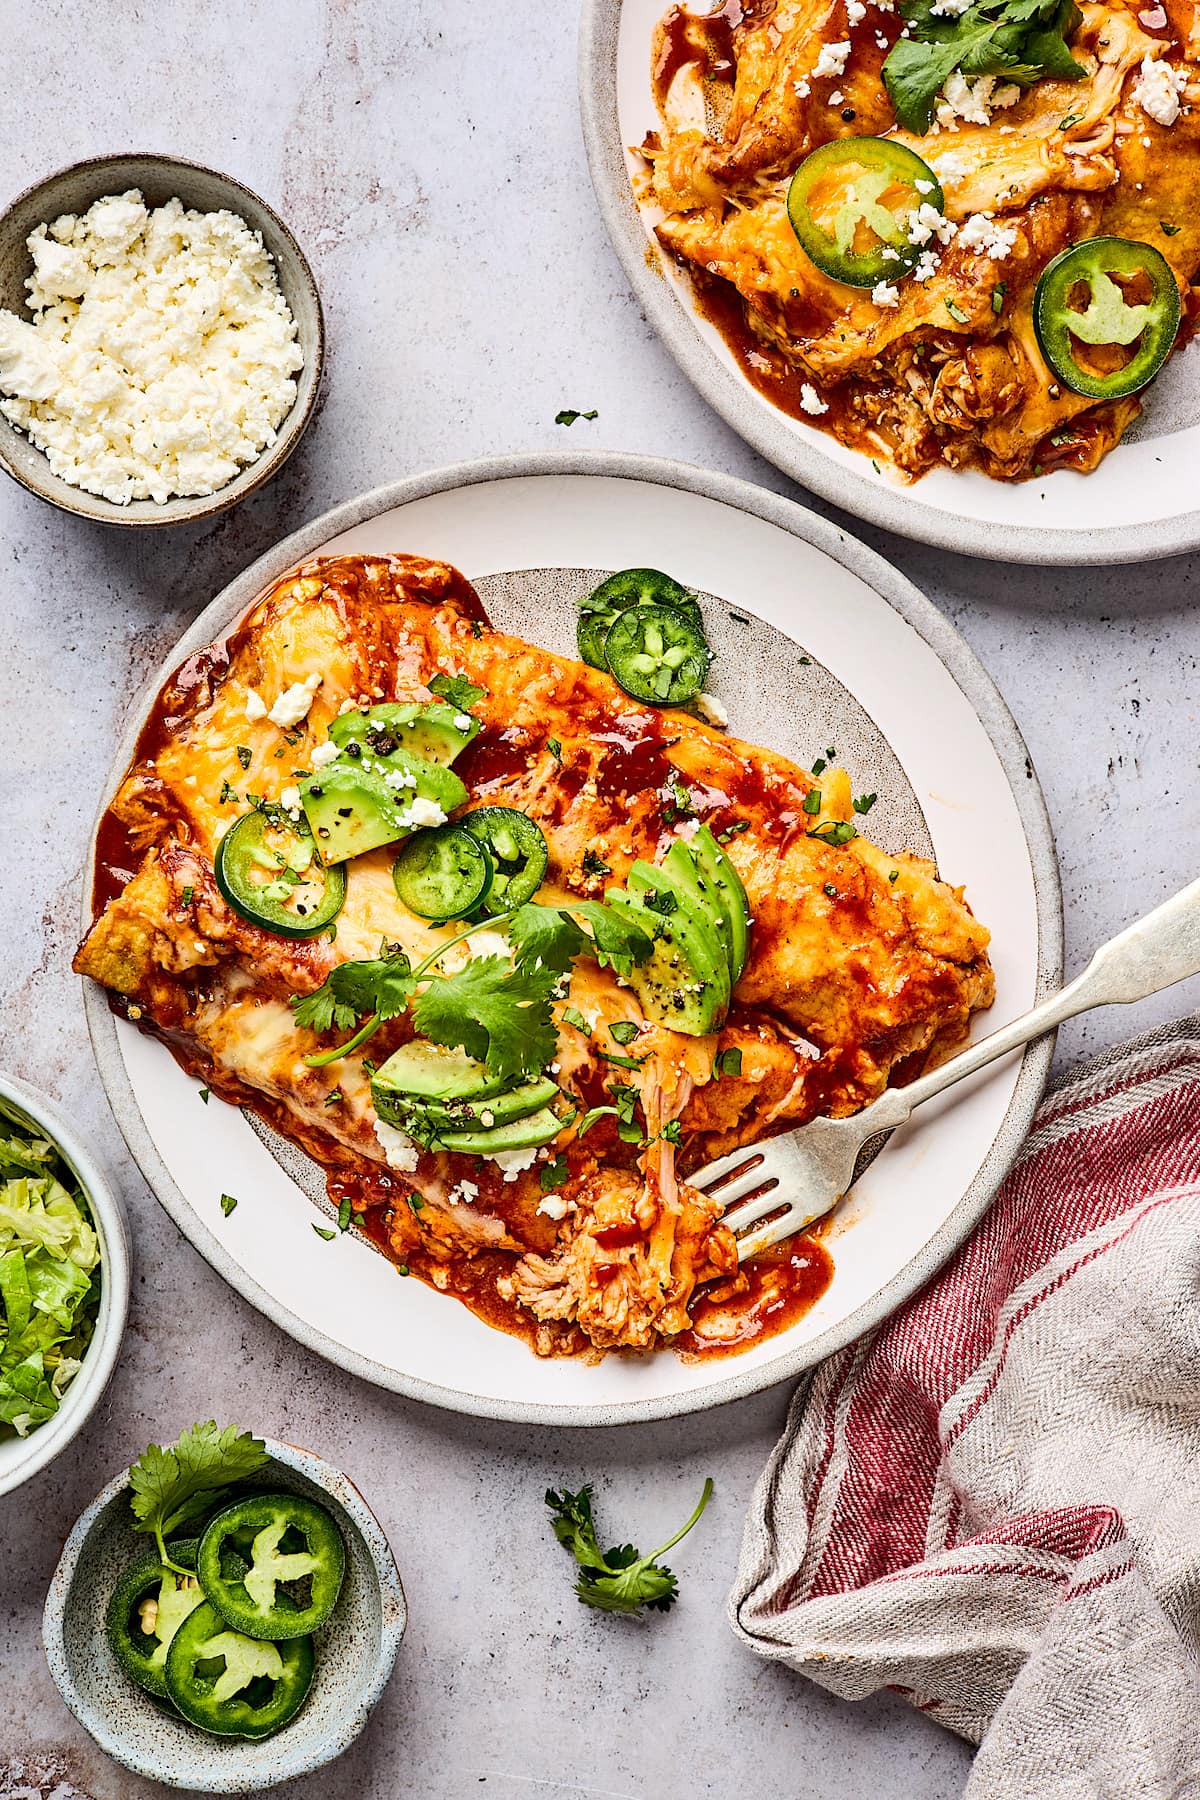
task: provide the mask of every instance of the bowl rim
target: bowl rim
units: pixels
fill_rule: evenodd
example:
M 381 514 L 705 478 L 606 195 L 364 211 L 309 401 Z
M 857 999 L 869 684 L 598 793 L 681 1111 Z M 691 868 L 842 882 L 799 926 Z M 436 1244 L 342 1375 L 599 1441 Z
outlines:
M 316 1752 L 311 1744 L 290 1759 L 283 1753 L 272 1772 L 271 1785 L 315 1772 L 340 1756 L 359 1736 L 389 1682 L 408 1623 L 408 1607 L 395 1555 L 381 1524 L 361 1492 L 346 1473 L 316 1453 L 266 1436 L 262 1440 L 271 1459 L 308 1479 L 343 1509 L 364 1541 L 379 1587 L 381 1611 L 379 1652 L 373 1670 L 327 1746 Z M 195 1793 L 247 1793 L 246 1777 L 232 1767 L 226 1775 L 175 1779 L 157 1764 L 119 1746 L 115 1736 L 89 1706 L 73 1680 L 67 1655 L 65 1627 L 68 1597 L 86 1544 L 106 1511 L 128 1486 L 129 1467 L 114 1476 L 80 1513 L 65 1542 L 48 1589 L 42 1615 L 42 1643 L 51 1675 L 65 1705 L 102 1750 L 135 1774 Z M 198 1742 L 211 1741 L 198 1732 Z
M 101 1296 L 94 1334 L 77 1373 L 69 1385 L 57 1413 L 18 1442 L 28 1449 L 6 1468 L 0 1463 L 0 1496 L 13 1492 L 49 1464 L 83 1429 L 108 1386 L 124 1341 L 131 1284 L 131 1253 L 122 1200 L 100 1163 L 77 1135 L 57 1103 L 18 1077 L 0 1072 L 0 1097 L 11 1101 L 54 1141 L 80 1182 L 101 1244 Z
M 326 337 L 323 303 L 311 263 L 288 224 L 264 197 L 237 178 L 192 159 L 149 151 L 128 151 L 83 158 L 56 169 L 20 191 L 0 211 L 0 232 L 14 212 L 67 176 L 83 170 L 102 170 L 109 166 L 135 163 L 154 164 L 166 171 L 177 169 L 206 176 L 229 188 L 232 197 L 242 195 L 265 213 L 295 258 L 314 303 L 315 321 L 311 358 L 306 345 L 302 380 L 312 368 L 306 394 L 302 387 L 274 443 L 222 488 L 207 496 L 174 496 L 165 506 L 187 505 L 187 512 L 130 515 L 126 509 L 78 489 L 53 474 L 44 455 L 27 435 L 0 414 L 0 469 L 41 502 L 95 524 L 154 529 L 186 526 L 210 517 L 249 498 L 287 462 L 311 423 L 324 376 Z M 64 493 L 52 492 L 34 482 L 5 452 L 5 431 L 16 433 L 43 459 L 48 479 L 62 487 Z M 229 492 L 245 476 L 253 477 L 233 496 Z M 94 512 L 85 500 L 106 508 Z

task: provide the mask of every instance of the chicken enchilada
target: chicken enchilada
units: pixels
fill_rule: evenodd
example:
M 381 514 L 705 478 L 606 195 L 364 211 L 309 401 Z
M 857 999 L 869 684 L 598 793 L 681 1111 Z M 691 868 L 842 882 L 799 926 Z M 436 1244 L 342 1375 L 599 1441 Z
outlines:
M 1091 471 L 1141 412 L 1145 388 L 1192 327 L 1200 225 L 1192 199 L 1200 169 L 1196 25 L 1190 6 L 1035 0 L 729 0 L 706 12 L 698 0 L 664 15 L 653 50 L 653 78 L 662 124 L 641 143 L 635 189 L 663 249 L 688 275 L 701 312 L 720 330 L 748 380 L 775 405 L 913 479 L 938 466 L 978 468 L 997 479 L 1018 480 L 1062 467 Z
M 494 631 L 469 584 L 448 565 L 400 555 L 324 559 L 277 583 L 224 641 L 187 660 L 162 690 L 99 835 L 95 921 L 75 963 L 217 1095 L 255 1111 L 323 1166 L 340 1221 L 357 1221 L 394 1262 L 550 1356 L 669 1345 L 693 1354 L 739 1347 L 790 1322 L 829 1281 L 829 1250 L 811 1236 L 740 1269 L 718 1205 L 686 1182 L 709 1157 L 824 1113 L 849 1113 L 955 1046 L 993 994 L 986 931 L 927 861 L 877 849 L 859 828 L 870 805 L 832 755 L 809 771 L 727 735 L 704 688 L 708 655 L 696 599 L 655 571 L 627 571 L 584 599 L 578 662 Z

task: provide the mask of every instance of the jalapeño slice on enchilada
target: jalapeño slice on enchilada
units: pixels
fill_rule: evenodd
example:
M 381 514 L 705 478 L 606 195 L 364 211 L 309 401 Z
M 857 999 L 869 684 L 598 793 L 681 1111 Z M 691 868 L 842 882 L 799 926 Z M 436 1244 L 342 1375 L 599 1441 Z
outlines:
M 872 287 L 911 272 L 919 259 L 924 240 L 913 242 L 910 225 L 925 203 L 941 212 L 945 197 L 934 170 L 913 151 L 898 142 L 873 136 L 830 140 L 808 156 L 791 179 L 787 200 L 788 220 L 803 250 L 823 273 L 851 286 Z

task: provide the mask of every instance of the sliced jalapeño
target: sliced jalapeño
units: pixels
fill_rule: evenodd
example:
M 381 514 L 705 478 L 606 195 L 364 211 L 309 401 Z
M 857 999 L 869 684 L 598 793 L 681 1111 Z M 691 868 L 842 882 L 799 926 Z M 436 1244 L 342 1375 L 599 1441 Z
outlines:
M 945 196 L 934 171 L 913 151 L 895 140 L 872 137 L 853 137 L 830 140 L 811 153 L 795 172 L 788 189 L 787 208 L 792 229 L 802 249 L 823 273 L 850 286 L 873 287 L 911 272 L 922 254 L 923 244 L 912 242 L 911 223 L 924 203 L 941 212 Z
M 461 825 L 484 846 L 493 866 L 492 878 L 479 902 L 486 913 L 495 914 L 511 910 L 530 901 L 543 880 L 548 862 L 548 847 L 540 827 L 525 814 L 515 809 L 503 807 L 483 807 L 462 816 Z
M 290 822 L 277 807 L 264 806 L 243 816 L 225 833 L 218 846 L 214 869 L 217 886 L 229 906 L 252 923 L 283 936 L 305 939 L 325 931 L 343 907 L 347 875 L 340 865 L 324 866 L 306 822 Z
M 393 866 L 393 882 L 400 901 L 416 916 L 439 923 L 469 915 L 482 901 L 493 879 L 494 867 L 485 844 L 463 825 L 453 824 L 420 831 L 403 846 Z
M 634 698 L 656 706 L 682 706 L 703 689 L 712 657 L 701 627 L 694 620 L 670 607 L 633 607 L 620 615 L 609 631 L 604 647 L 609 670 L 622 688 Z
M 1060 253 L 1049 263 L 1039 279 L 1034 300 L 1034 327 L 1043 354 L 1056 377 L 1075 393 L 1101 399 L 1117 399 L 1144 387 L 1158 372 L 1174 344 L 1182 314 L 1176 277 L 1159 251 L 1146 243 L 1104 236 L 1082 242 Z

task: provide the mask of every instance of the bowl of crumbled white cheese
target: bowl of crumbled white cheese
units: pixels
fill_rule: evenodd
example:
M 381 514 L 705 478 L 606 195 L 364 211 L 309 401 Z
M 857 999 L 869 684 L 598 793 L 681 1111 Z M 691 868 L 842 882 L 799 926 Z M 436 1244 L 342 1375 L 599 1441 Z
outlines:
M 182 524 L 209 516 L 238 502 L 272 476 L 292 452 L 313 415 L 323 364 L 323 322 L 319 294 L 307 261 L 290 231 L 262 199 L 229 177 L 183 161 L 148 154 L 95 159 L 61 171 L 24 193 L 0 219 L 0 467 L 41 499 L 92 520 L 138 526 Z

